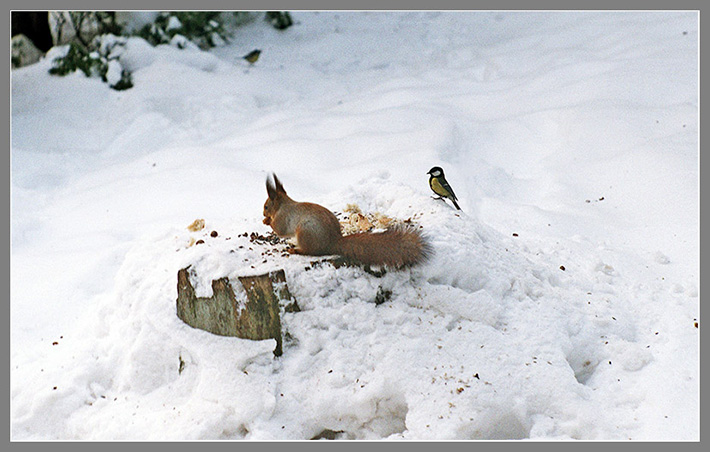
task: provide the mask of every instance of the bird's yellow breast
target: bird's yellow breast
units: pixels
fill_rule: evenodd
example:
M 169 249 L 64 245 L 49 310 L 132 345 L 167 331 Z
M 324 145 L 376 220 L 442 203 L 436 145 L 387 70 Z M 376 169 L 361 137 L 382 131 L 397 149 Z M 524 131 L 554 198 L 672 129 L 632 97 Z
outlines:
M 430 186 L 435 193 L 441 196 L 450 196 L 450 194 L 440 183 L 438 178 L 434 177 L 433 176 L 430 180 Z

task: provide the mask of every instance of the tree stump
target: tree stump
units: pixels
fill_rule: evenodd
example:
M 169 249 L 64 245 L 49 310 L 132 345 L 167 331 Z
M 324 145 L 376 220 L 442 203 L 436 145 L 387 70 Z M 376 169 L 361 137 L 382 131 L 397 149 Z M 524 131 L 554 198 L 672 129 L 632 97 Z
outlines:
M 177 314 L 179 318 L 192 327 L 204 330 L 214 334 L 254 340 L 275 339 L 277 344 L 274 353 L 277 357 L 282 355 L 282 337 L 280 317 L 280 301 L 290 302 L 285 307 L 286 312 L 295 312 L 300 310 L 288 289 L 283 270 L 255 276 L 238 277 L 247 294 L 246 304 L 241 303 L 236 297 L 233 289 L 227 277 L 212 281 L 213 297 L 197 297 L 189 279 L 188 267 L 178 271 L 178 283 Z

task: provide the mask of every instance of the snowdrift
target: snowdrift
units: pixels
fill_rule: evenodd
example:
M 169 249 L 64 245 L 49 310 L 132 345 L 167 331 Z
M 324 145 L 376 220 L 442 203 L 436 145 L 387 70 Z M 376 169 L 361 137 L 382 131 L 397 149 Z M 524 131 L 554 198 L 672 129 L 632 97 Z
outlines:
M 651 330 L 640 330 L 623 293 L 628 290 L 601 252 L 579 242 L 587 257 L 573 263 L 519 235 L 504 237 L 465 213 L 383 178 L 372 178 L 340 197 L 360 204 L 364 211 L 378 211 L 395 218 L 411 218 L 423 226 L 436 252 L 426 265 L 403 271 L 389 271 L 380 279 L 358 268 L 308 265 L 314 258 L 271 253 L 280 246 L 253 242 L 246 233 L 268 231 L 257 219 L 218 224 L 206 220 L 206 228 L 195 233 L 181 227 L 138 242 L 125 257 L 113 294 L 100 302 L 91 328 L 79 336 L 60 339 L 48 361 L 31 364 L 39 375 L 15 397 L 15 405 L 31 407 L 15 415 L 15 436 L 87 439 L 309 439 L 329 429 L 343 439 L 434 439 L 617 438 L 632 425 L 599 424 L 598 411 L 620 409 L 617 398 L 633 401 L 633 385 L 625 378 L 653 362 Z M 196 279 L 192 281 L 199 296 L 211 296 L 210 281 L 285 268 L 290 289 L 303 311 L 283 314 L 284 355 L 273 357 L 274 340 L 254 341 L 216 336 L 187 326 L 176 317 L 176 273 L 190 264 Z M 46 423 L 39 413 L 51 407 L 62 423 Z M 384 303 L 375 302 L 380 291 L 392 293 Z M 162 425 L 170 423 L 172 435 L 165 437 Z

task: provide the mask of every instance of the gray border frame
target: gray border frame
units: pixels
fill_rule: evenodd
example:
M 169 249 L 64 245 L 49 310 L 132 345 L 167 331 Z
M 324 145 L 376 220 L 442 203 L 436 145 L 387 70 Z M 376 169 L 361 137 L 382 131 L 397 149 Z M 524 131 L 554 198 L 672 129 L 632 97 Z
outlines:
M 435 448 L 449 450 L 509 450 L 516 447 L 541 451 L 572 450 L 670 450 L 706 450 L 701 446 L 706 438 L 707 401 L 702 398 L 706 388 L 703 376 L 707 376 L 707 336 L 700 331 L 701 343 L 701 389 L 700 442 L 635 443 L 603 442 L 558 443 L 542 442 L 414 442 L 394 443 L 372 442 L 201 442 L 160 443 L 114 442 L 110 443 L 88 442 L 10 442 L 10 281 L 10 79 L 9 45 L 5 45 L 4 62 L 8 70 L 2 72 L 2 81 L 7 90 L 7 108 L 2 115 L 8 115 L 3 130 L 4 137 L 3 160 L 7 164 L 2 174 L 3 188 L 2 204 L 9 220 L 2 222 L 3 250 L 7 257 L 3 262 L 2 285 L 8 295 L 3 306 L 5 331 L 3 335 L 2 360 L 3 370 L 0 374 L 2 401 L 3 450 L 12 451 L 47 449 L 62 451 L 103 450 L 193 450 L 206 448 L 212 450 L 307 450 L 418 450 L 429 451 Z M 170 2 L 166 0 L 143 2 L 132 0 L 119 2 L 77 0 L 67 1 L 35 0 L 9 0 L 9 9 L 2 12 L 2 27 L 10 27 L 10 10 L 85 9 L 89 10 L 142 9 L 165 10 L 194 9 L 229 10 L 235 9 L 254 10 L 388 10 L 410 9 L 429 10 L 687 10 L 700 11 L 700 130 L 706 130 L 706 116 L 702 115 L 705 103 L 702 99 L 702 89 L 708 56 L 703 41 L 703 9 L 699 0 L 652 1 L 636 0 L 598 0 L 594 2 L 547 0 L 533 2 L 522 0 L 480 0 L 474 3 L 463 0 L 417 0 L 404 3 L 391 0 L 364 0 L 336 3 L 324 0 L 208 0 L 197 3 L 184 0 Z M 702 182 L 707 166 L 700 157 L 700 286 L 701 300 L 707 272 L 707 255 L 703 240 L 702 226 L 707 216 L 707 200 L 710 196 L 705 193 L 707 184 Z M 700 132 L 700 151 L 704 143 Z

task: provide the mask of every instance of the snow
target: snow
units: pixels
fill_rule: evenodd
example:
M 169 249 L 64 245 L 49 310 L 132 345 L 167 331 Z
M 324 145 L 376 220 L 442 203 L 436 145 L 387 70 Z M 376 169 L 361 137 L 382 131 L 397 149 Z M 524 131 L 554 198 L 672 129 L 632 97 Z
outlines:
M 47 74 L 55 49 L 41 62 L 12 72 L 11 432 L 13 440 L 304 440 L 330 429 L 344 439 L 699 440 L 698 14 L 694 12 L 458 12 L 349 13 L 295 12 L 295 26 L 278 32 L 259 20 L 243 25 L 229 42 L 208 52 L 129 39 L 119 61 L 133 76 L 134 88 L 119 92 L 79 73 L 60 78 Z M 291 197 L 342 212 L 348 204 L 421 225 L 436 253 L 426 265 L 375 277 L 358 268 L 308 267 L 309 256 L 262 258 L 273 246 L 252 244 L 243 232 L 268 233 L 261 216 L 267 173 L 277 173 Z M 209 294 L 211 280 L 285 268 L 288 286 L 303 311 L 283 314 L 284 355 L 274 358 L 274 340 L 254 341 L 216 336 L 187 326 L 176 317 L 176 271 L 191 264 L 198 293 Z M 464 211 L 431 197 L 426 171 L 442 165 Z M 264 53 L 252 67 L 240 57 L 257 47 Z M 204 217 L 206 228 L 192 233 L 186 226 Z M 392 291 L 388 301 L 375 304 L 379 291 Z
M 177 17 L 173 16 L 171 16 L 168 21 L 166 28 L 166 30 L 168 30 L 177 29 L 182 27 L 182 24 Z

